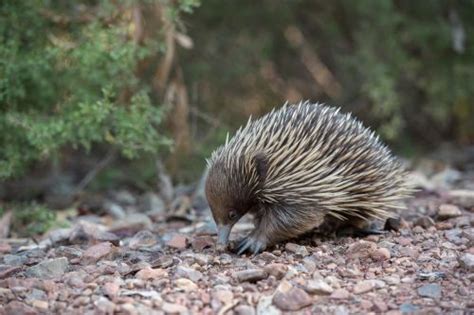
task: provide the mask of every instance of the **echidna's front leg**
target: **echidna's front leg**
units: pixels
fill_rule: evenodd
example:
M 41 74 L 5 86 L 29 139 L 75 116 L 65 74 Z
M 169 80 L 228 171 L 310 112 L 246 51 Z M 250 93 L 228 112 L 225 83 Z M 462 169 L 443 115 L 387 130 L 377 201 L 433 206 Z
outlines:
M 273 245 L 279 242 L 293 238 L 312 230 L 315 227 L 320 225 L 324 219 L 324 214 L 317 211 L 303 211 L 290 207 L 283 207 L 271 207 L 263 209 L 260 211 L 255 221 L 255 228 L 247 237 L 240 241 L 237 247 L 237 252 L 239 255 L 248 250 L 255 254 L 261 252 L 269 246 Z
M 241 240 L 239 242 L 236 249 L 238 255 L 242 254 L 248 250 L 256 254 L 266 249 L 268 242 L 268 238 L 264 230 L 264 225 L 263 221 L 265 221 L 264 216 L 258 213 L 254 221 L 255 228 L 252 232 Z

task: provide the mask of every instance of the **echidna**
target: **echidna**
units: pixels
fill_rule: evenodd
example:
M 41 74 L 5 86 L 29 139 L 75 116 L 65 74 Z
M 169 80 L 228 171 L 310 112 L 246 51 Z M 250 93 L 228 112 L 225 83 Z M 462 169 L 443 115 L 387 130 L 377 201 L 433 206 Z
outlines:
M 250 119 L 246 125 L 240 128 L 232 138 L 214 152 L 208 161 L 208 176 L 206 180 L 206 194 L 213 216 L 218 228 L 218 245 L 227 245 L 231 228 L 245 213 L 254 213 L 255 228 L 237 247 L 239 254 L 249 250 L 257 254 L 267 247 L 310 231 L 329 219 L 358 226 L 363 222 L 391 217 L 394 209 L 402 207 L 400 202 L 411 192 L 405 181 L 406 174 L 401 165 L 376 135 L 349 114 L 340 113 L 339 109 L 320 104 L 304 102 L 294 105 L 286 105 L 254 121 Z

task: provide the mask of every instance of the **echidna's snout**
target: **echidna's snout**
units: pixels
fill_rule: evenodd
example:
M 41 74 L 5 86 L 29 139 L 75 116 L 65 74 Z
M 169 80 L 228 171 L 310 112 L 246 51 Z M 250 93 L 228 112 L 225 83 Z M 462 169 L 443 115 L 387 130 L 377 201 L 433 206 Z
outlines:
M 219 225 L 217 226 L 218 238 L 217 244 L 220 245 L 225 246 L 227 245 L 229 241 L 229 237 L 232 227 L 232 225 L 228 224 L 226 225 Z

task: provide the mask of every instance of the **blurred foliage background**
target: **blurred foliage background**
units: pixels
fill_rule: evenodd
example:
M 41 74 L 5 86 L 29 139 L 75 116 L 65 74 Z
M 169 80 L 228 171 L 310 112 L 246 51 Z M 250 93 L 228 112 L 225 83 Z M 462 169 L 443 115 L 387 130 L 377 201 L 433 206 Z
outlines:
M 334 0 L 231 1 L 213 0 L 89 0 L 80 1 L 36 0 L 26 1 L 2 0 L 0 7 L 0 200 L 36 200 L 62 208 L 84 191 L 101 191 L 125 187 L 140 191 L 156 189 L 157 175 L 165 169 L 176 183 L 196 182 L 203 172 L 205 157 L 250 115 L 258 116 L 287 101 L 294 102 L 307 99 L 339 106 L 351 112 L 380 133 L 397 153 L 407 156 L 435 148 L 444 142 L 466 145 L 474 143 L 474 2 L 469 0 L 436 1 L 380 0 Z

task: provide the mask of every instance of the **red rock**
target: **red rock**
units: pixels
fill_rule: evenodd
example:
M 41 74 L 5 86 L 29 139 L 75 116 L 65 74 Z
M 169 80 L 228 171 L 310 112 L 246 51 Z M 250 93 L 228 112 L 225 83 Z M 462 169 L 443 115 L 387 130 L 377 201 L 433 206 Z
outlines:
M 369 256 L 371 252 L 373 252 L 377 247 L 376 243 L 362 240 L 359 240 L 349 246 L 346 252 L 351 258 L 364 258 Z
M 0 279 L 3 279 L 8 277 L 16 273 L 22 269 L 20 266 L 14 266 L 0 271 Z
M 361 308 L 363 308 L 365 310 L 369 310 L 373 307 L 373 303 L 367 300 L 361 300 L 360 303 Z
M 214 246 L 214 241 L 212 237 L 210 236 L 196 236 L 198 237 L 194 237 L 192 241 L 192 248 L 196 251 L 201 251 L 205 249 L 206 248 L 210 248 Z
M 373 302 L 375 309 L 376 312 L 386 312 L 388 310 L 388 306 L 387 305 L 383 300 L 377 300 L 379 299 L 373 301 Z
M 276 292 L 273 297 L 272 301 L 275 306 L 284 311 L 297 311 L 303 308 L 312 304 L 312 300 L 310 296 L 303 290 L 299 288 L 293 286 L 284 280 L 279 286 Z
M 386 248 L 379 248 L 370 253 L 371 258 L 376 261 L 384 261 L 390 259 L 391 257 L 390 251 Z
M 280 263 L 271 263 L 273 264 L 268 264 L 264 269 L 268 274 L 273 276 L 277 279 L 279 280 L 283 278 L 285 275 L 288 269 L 289 268 L 285 265 Z
M 330 296 L 330 298 L 335 299 L 348 299 L 350 295 L 348 291 L 344 289 L 336 289 Z
M 111 282 L 105 283 L 102 289 L 103 293 L 109 297 L 110 299 L 114 299 L 117 296 L 120 289 L 119 285 L 117 283 Z
M 26 315 L 35 315 L 39 313 L 33 308 L 29 306 L 24 303 L 17 301 L 11 301 L 10 303 L 5 306 L 5 314 Z
M 186 237 L 187 236 L 185 236 L 181 234 L 175 234 L 166 244 L 167 246 L 178 249 L 185 249 L 187 246 L 188 241 Z
M 11 250 L 11 246 L 7 243 L 0 243 L 0 253 L 5 254 L 5 253 L 9 253 Z
M 148 280 L 159 279 L 164 277 L 168 274 L 166 270 L 158 268 L 154 269 L 147 267 L 137 272 L 136 277 L 136 278 L 144 280 Z
M 84 252 L 83 257 L 83 261 L 87 264 L 95 263 L 96 262 L 112 253 L 114 246 L 109 242 L 103 242 L 97 244 L 90 247 Z

